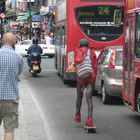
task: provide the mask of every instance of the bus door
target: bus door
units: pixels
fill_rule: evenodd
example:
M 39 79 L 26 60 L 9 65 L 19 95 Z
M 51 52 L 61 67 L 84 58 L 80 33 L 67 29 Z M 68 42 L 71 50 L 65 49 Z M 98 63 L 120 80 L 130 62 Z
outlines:
M 56 38 L 57 42 L 56 40 L 57 47 L 56 49 L 57 55 L 56 53 L 57 61 L 56 59 L 57 62 L 56 63 L 58 72 L 62 75 L 63 71 L 64 63 L 65 49 L 65 30 L 64 26 L 59 26 L 57 30 L 58 34 L 57 32 L 57 40 Z
M 59 25 L 56 29 L 56 33 L 55 37 L 56 35 L 55 40 L 55 45 L 56 43 L 55 50 L 55 66 L 58 71 L 59 74 L 60 72 L 60 54 L 61 40 L 60 32 L 60 28 Z
M 60 62 L 59 64 L 60 66 L 60 72 L 62 76 L 63 76 L 63 75 L 65 68 L 65 60 L 64 62 L 65 58 L 65 48 L 66 50 L 65 46 L 66 48 L 65 43 L 65 26 L 62 26 L 60 29 L 60 37 L 61 35 L 60 40 L 60 49 L 59 47 L 60 51 L 59 49 L 60 55 L 59 53 L 60 57 L 59 55 Z
M 61 57 L 60 55 L 61 60 L 60 64 L 61 62 L 61 70 L 62 76 L 63 76 L 65 69 L 65 57 L 66 53 L 65 55 L 66 50 L 65 41 L 65 26 L 62 26 L 61 31 L 61 45 L 60 50 L 61 48 L 60 52 L 61 50 Z
M 125 100 L 129 103 L 127 104 L 132 104 L 131 100 L 133 92 L 132 85 L 133 85 L 132 83 L 133 77 L 132 70 L 133 64 L 134 48 L 134 36 L 135 38 L 134 34 L 135 20 L 135 15 L 133 14 L 128 16 L 128 20 L 126 30 L 126 40 L 125 55 L 124 60 L 125 58 L 125 64 L 124 81 L 125 98 L 124 96 Z

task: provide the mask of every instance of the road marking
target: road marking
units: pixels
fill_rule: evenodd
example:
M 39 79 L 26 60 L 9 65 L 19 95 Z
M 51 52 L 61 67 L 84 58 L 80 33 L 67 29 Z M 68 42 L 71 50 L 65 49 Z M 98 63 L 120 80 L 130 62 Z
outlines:
M 43 122 L 43 125 L 46 133 L 47 139 L 48 140 L 53 140 L 53 139 L 50 128 L 49 129 L 49 125 L 44 113 L 43 112 L 36 99 L 32 93 L 32 90 L 30 86 L 29 86 L 29 82 L 27 80 L 26 81 L 24 76 L 23 75 L 24 81 L 28 84 L 25 84 L 29 87 L 26 87 L 28 88 L 30 92 L 29 92 L 34 103 L 38 112 L 39 112 L 39 114 Z

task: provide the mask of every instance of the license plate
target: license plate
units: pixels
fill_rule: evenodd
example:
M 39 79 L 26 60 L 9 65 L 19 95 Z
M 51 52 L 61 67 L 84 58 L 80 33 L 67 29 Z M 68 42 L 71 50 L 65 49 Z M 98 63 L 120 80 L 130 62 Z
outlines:
M 33 70 L 39 70 L 39 66 L 37 65 L 33 65 Z

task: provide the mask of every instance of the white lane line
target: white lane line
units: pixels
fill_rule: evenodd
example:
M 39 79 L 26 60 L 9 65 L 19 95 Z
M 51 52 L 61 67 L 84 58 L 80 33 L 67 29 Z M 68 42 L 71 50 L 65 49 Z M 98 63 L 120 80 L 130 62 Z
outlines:
M 30 92 L 29 92 L 31 96 L 31 98 L 32 98 L 37 110 L 38 111 L 41 118 L 42 119 L 44 128 L 47 136 L 47 140 L 53 140 L 53 138 L 50 130 L 49 125 L 44 113 L 43 112 L 37 101 L 32 92 L 32 90 L 30 86 L 29 85 L 27 79 L 26 81 L 24 75 L 23 77 L 24 79 L 27 84 L 28 88 Z

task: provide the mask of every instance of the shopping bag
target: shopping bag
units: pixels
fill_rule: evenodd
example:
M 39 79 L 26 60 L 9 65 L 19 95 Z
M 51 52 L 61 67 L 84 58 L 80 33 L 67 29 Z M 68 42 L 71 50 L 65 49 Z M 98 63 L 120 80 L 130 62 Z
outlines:
M 81 79 L 85 79 L 90 77 L 92 75 L 93 71 L 90 57 L 90 50 L 89 48 L 85 57 L 81 63 L 77 65 L 77 76 L 81 78 Z

